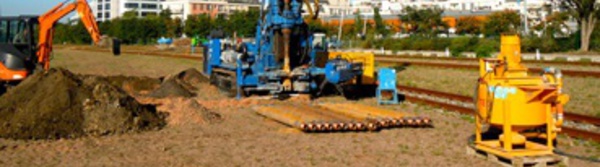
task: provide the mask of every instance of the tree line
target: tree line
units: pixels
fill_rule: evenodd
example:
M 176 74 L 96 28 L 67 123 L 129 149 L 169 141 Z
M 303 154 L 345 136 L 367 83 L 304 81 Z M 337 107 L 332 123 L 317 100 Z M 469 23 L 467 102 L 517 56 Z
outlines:
M 159 37 L 179 37 L 183 35 L 192 36 L 206 37 L 212 29 L 221 28 L 229 36 L 236 34 L 243 37 L 250 37 L 254 35 L 259 14 L 258 10 L 252 10 L 244 12 L 235 12 L 226 17 L 220 17 L 212 18 L 208 15 L 190 15 L 185 22 L 170 17 L 171 13 L 168 9 L 157 15 L 149 15 L 141 18 L 136 17 L 137 11 L 126 12 L 123 17 L 99 23 L 101 33 L 122 39 L 125 44 L 147 44 L 154 43 Z M 524 45 L 529 43 L 533 46 L 523 46 L 527 48 L 537 48 L 546 52 L 574 50 L 588 51 L 591 49 L 600 50 L 600 36 L 597 27 L 600 16 L 600 4 L 589 0 L 562 0 L 554 2 L 566 10 L 561 13 L 553 13 L 538 25 L 535 25 L 531 28 L 542 34 L 524 34 Z M 517 34 L 522 31 L 521 16 L 515 11 L 498 11 L 490 14 L 483 19 L 471 16 L 457 18 L 455 29 L 458 35 L 476 36 L 482 33 L 487 39 L 499 41 L 500 34 L 509 33 Z M 441 34 L 448 34 L 449 25 L 442 18 L 444 10 L 436 8 L 417 9 L 408 7 L 404 9 L 403 14 L 398 15 L 398 20 L 402 23 L 397 29 L 406 34 L 411 34 L 411 39 L 423 38 L 432 41 Z M 374 8 L 374 15 L 373 20 L 364 25 L 364 19 L 360 14 L 356 14 L 354 25 L 343 27 L 343 34 L 360 34 L 363 36 L 347 35 L 343 36 L 345 40 L 353 40 L 362 47 L 381 47 L 385 40 L 391 40 L 393 26 L 383 21 L 378 8 Z M 79 44 L 92 42 L 80 23 L 57 24 L 54 42 L 61 43 L 65 42 Z M 330 25 L 318 20 L 308 22 L 308 27 L 313 31 L 326 33 L 330 37 L 338 34 L 338 25 Z M 579 26 L 578 31 L 571 33 L 565 33 L 561 31 L 566 27 L 565 22 L 571 18 L 575 19 Z M 569 45 L 565 47 L 565 43 Z
M 430 8 L 420 9 L 408 7 L 403 10 L 402 14 L 398 15 L 399 25 L 388 25 L 384 23 L 379 15 L 379 10 L 375 8 L 373 21 L 367 23 L 366 37 L 359 37 L 351 35 L 347 35 L 343 38 L 353 43 L 352 47 L 375 48 L 383 47 L 388 49 L 407 50 L 443 50 L 447 48 L 467 48 L 456 50 L 475 51 L 479 48 L 494 49 L 490 45 L 498 43 L 501 34 L 522 34 L 524 51 L 530 51 L 553 52 L 578 50 L 583 51 L 600 50 L 600 33 L 598 19 L 600 15 L 600 4 L 590 0 L 563 0 L 554 2 L 564 10 L 560 12 L 553 12 L 537 24 L 532 26 L 528 34 L 523 34 L 523 26 L 520 14 L 516 11 L 507 10 L 494 12 L 484 17 L 472 16 L 456 17 L 455 34 L 462 37 L 455 39 L 437 39 L 440 35 L 448 36 L 450 27 L 443 19 L 444 10 L 437 8 Z M 359 12 L 356 16 L 354 25 L 343 27 L 343 34 L 359 34 L 363 32 L 363 19 Z M 395 27 L 402 33 L 411 37 L 404 39 L 390 39 L 390 30 Z M 578 23 L 578 30 L 571 32 L 566 24 L 572 18 Z M 338 29 L 334 28 L 323 28 L 331 31 L 327 34 L 335 35 Z M 484 39 L 478 40 L 468 40 L 464 38 L 479 38 L 478 35 L 483 35 Z M 468 46 L 470 47 L 450 47 L 454 43 L 460 43 L 454 45 Z M 385 38 L 381 39 L 374 38 L 380 34 Z M 405 45 L 398 47 L 402 43 L 409 43 L 412 45 Z M 336 27 L 338 25 L 325 25 Z M 471 41 L 480 41 L 475 43 Z
M 142 17 L 137 17 L 137 11 L 129 11 L 123 14 L 123 17 L 98 23 L 99 28 L 101 33 L 108 36 L 118 38 L 125 44 L 154 44 L 160 37 L 171 38 L 178 38 L 184 35 L 188 37 L 198 37 L 203 38 L 207 37 L 212 29 L 221 28 L 227 35 L 232 36 L 234 33 L 242 37 L 249 37 L 254 35 L 259 14 L 258 10 L 241 11 L 237 11 L 231 14 L 227 18 L 220 16 L 213 18 L 206 14 L 194 15 L 189 15 L 186 21 L 183 21 L 179 18 L 171 18 L 171 11 L 167 9 L 162 11 L 157 15 L 149 15 Z M 85 29 L 83 24 L 78 21 L 66 23 L 58 23 L 55 28 L 55 32 L 54 43 L 87 44 L 92 42 L 90 37 Z

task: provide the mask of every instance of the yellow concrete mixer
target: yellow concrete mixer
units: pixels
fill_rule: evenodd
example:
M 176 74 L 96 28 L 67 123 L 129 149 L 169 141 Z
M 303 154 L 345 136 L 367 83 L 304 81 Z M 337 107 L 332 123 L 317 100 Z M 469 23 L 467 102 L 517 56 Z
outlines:
M 476 120 L 475 149 L 509 159 L 516 157 L 546 155 L 553 154 L 554 140 L 560 131 L 563 120 L 563 106 L 569 101 L 569 96 L 562 93 L 562 75 L 559 70 L 552 68 L 547 68 L 538 76 L 529 76 L 526 67 L 521 64 L 520 39 L 518 35 L 502 35 L 501 40 L 501 51 L 497 58 L 488 58 L 480 59 L 480 76 L 475 96 L 476 102 L 476 109 L 475 116 Z M 482 132 L 485 124 L 488 129 L 486 133 Z M 487 133 L 494 130 L 496 133 Z

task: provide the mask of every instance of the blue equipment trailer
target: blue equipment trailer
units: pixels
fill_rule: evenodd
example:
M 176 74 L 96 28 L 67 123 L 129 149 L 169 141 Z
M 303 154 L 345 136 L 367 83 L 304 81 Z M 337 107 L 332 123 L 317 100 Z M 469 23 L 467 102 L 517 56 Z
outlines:
M 294 93 L 302 93 L 313 94 L 317 92 L 321 85 L 327 82 L 336 85 L 360 76 L 362 72 L 360 64 L 348 61 L 334 60 L 329 60 L 327 50 L 327 44 L 322 42 L 314 43 L 314 33 L 310 31 L 302 16 L 302 0 L 263 0 L 261 4 L 261 16 L 256 27 L 255 41 L 235 44 L 225 43 L 223 39 L 211 39 L 204 47 L 204 67 L 203 72 L 210 77 L 211 83 L 229 91 L 238 98 L 253 93 L 265 93 L 273 95 L 278 95 Z M 325 64 L 321 63 L 325 60 Z

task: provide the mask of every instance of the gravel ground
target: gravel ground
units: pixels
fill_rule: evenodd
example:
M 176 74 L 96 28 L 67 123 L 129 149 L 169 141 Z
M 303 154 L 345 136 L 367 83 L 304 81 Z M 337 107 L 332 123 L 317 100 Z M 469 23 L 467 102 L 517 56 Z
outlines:
M 310 134 L 302 133 L 256 114 L 248 107 L 257 105 L 294 103 L 305 104 L 310 102 L 302 99 L 282 101 L 250 99 L 232 100 L 219 93 L 217 89 L 204 85 L 198 96 L 192 99 L 209 109 L 222 115 L 223 121 L 216 124 L 184 119 L 194 119 L 194 117 L 178 117 L 177 124 L 170 124 L 161 130 L 155 131 L 99 137 L 86 137 L 69 140 L 45 141 L 29 141 L 0 139 L 0 166 L 233 166 L 498 166 L 481 158 L 468 156 L 465 149 L 468 137 L 472 135 L 473 126 L 471 117 L 416 104 L 406 103 L 384 107 L 389 109 L 429 117 L 434 121 L 435 127 L 426 129 L 394 129 L 377 132 L 355 133 L 326 133 Z M 159 76 L 174 73 L 186 68 L 195 67 L 196 63 L 181 62 L 174 60 L 137 56 L 112 57 L 108 54 L 59 50 L 53 63 L 78 73 L 109 75 L 128 75 Z M 567 138 L 558 140 L 565 151 L 586 156 L 600 155 L 598 147 L 592 143 Z M 160 101 L 165 105 L 159 109 L 177 112 L 177 108 L 190 103 L 180 99 Z M 374 105 L 376 101 L 372 98 L 358 101 L 347 101 L 338 97 L 320 98 L 317 102 L 341 102 Z M 597 166 L 600 164 L 574 159 L 570 159 L 570 166 Z M 116 66 L 111 69 L 105 66 Z
M 177 59 L 160 57 L 131 55 L 125 54 L 118 56 L 113 56 L 109 53 L 89 52 L 63 49 L 61 50 L 55 50 L 53 58 L 51 62 L 51 67 L 63 67 L 75 72 L 83 74 L 90 74 L 107 76 L 112 75 L 142 76 L 157 77 L 161 77 L 190 68 L 196 68 L 200 69 L 201 65 L 200 61 L 189 60 L 185 59 Z

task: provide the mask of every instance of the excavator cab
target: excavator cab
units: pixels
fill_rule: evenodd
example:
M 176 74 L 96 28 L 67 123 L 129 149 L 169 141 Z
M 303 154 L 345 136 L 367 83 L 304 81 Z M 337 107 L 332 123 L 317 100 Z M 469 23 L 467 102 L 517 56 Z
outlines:
M 38 27 L 38 17 L 34 16 L 19 16 L 15 17 L 0 17 L 0 81 L 16 81 L 21 80 L 28 74 L 32 73 L 35 67 L 37 59 L 36 59 Z

